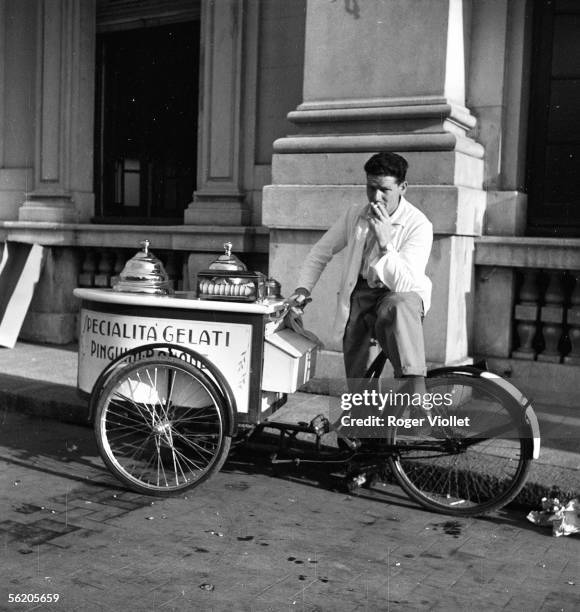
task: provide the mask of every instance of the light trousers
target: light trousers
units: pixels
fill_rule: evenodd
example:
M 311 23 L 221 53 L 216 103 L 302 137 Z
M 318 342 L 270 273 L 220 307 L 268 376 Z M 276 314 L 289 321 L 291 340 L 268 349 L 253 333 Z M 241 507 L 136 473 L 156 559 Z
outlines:
M 391 362 L 396 377 L 411 376 L 426 376 L 426 367 L 424 341 L 422 322 L 424 313 L 422 298 L 415 292 L 392 292 L 385 288 L 370 288 L 364 278 L 360 277 L 351 295 L 350 313 L 343 339 L 343 353 L 347 379 L 358 379 L 363 378 L 368 366 L 371 342 L 374 337 Z

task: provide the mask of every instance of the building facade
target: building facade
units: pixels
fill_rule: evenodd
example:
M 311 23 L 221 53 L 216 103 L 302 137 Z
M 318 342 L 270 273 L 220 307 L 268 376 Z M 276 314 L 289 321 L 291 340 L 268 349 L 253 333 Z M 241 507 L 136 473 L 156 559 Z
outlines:
M 71 293 L 75 286 L 106 286 L 146 237 L 181 287 L 188 288 L 195 271 L 207 266 L 227 239 L 250 268 L 267 272 L 281 282 L 286 295 L 294 288 L 300 260 L 340 211 L 365 197 L 363 162 L 379 149 L 400 152 L 410 161 L 408 198 L 433 220 L 435 236 L 428 272 L 433 282 L 433 306 L 424 323 L 430 364 L 460 363 L 484 355 L 497 369 L 529 382 L 542 380 L 543 391 L 560 391 L 575 378 L 580 357 L 580 208 L 577 203 L 580 149 L 580 6 L 572 0 L 39 0 L 0 0 L 0 240 L 40 243 L 47 252 L 43 272 L 21 333 L 21 339 L 61 343 L 75 341 L 78 307 Z M 341 260 L 335 258 L 321 279 L 304 322 L 326 342 L 320 374 L 340 375 L 340 348 L 330 342 L 331 311 Z

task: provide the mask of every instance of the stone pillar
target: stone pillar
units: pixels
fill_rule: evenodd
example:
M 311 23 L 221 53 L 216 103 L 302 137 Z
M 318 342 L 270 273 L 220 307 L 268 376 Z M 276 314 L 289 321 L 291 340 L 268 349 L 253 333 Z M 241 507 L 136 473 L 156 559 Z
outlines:
M 484 180 L 487 197 L 483 234 L 498 236 L 519 236 L 525 234 L 526 222 L 527 195 L 522 191 L 525 180 L 526 141 L 531 39 L 531 3 L 521 0 L 474 0 L 472 4 L 471 54 L 467 102 L 470 108 L 478 116 L 477 137 L 486 150 Z M 516 302 L 516 274 L 513 268 L 482 270 L 476 282 L 474 350 L 478 356 L 508 358 L 512 352 L 512 325 L 510 317 Z M 531 327 L 535 329 L 535 315 L 532 322 L 527 317 L 531 316 L 527 305 L 517 304 L 519 333 L 527 337 Z M 515 351 L 519 358 L 535 357 L 530 338 L 530 352 L 523 350 Z
M 87 221 L 93 213 L 93 153 L 95 0 L 40 0 L 37 4 L 38 11 L 37 66 L 37 101 L 35 115 L 36 132 L 35 153 L 34 189 L 26 194 L 26 200 L 19 210 L 19 221 L 70 222 Z
M 242 188 L 241 135 L 242 66 L 244 23 L 246 0 L 202 0 L 202 92 L 200 98 L 200 117 L 197 188 L 193 200 L 184 214 L 185 223 L 203 225 L 245 225 L 249 220 L 249 212 L 244 203 L 244 193 Z
M 283 283 L 286 294 L 293 288 L 297 275 L 296 268 L 312 244 L 344 208 L 365 200 L 363 165 L 370 155 L 383 149 L 402 153 L 410 163 L 408 199 L 425 213 L 434 224 L 435 243 L 427 271 L 433 282 L 433 312 L 424 320 L 428 361 L 441 364 L 467 360 L 473 307 L 472 257 L 475 237 L 481 233 L 485 199 L 483 189 L 483 148 L 466 134 L 477 124 L 465 105 L 465 60 L 464 35 L 470 25 L 464 22 L 464 0 L 383 0 L 357 4 L 355 12 L 349 3 L 308 1 L 307 13 L 304 86 L 304 102 L 288 116 L 296 127 L 295 134 L 274 142 L 272 185 L 264 187 L 263 222 L 272 229 L 270 244 L 270 273 Z M 315 290 L 313 306 L 307 312 L 305 323 L 323 338 L 331 352 L 341 348 L 329 344 L 331 322 L 329 296 L 335 297 L 341 264 L 339 259 L 329 267 Z
M 17 220 L 19 208 L 25 198 L 25 194 L 32 184 L 33 176 L 32 160 L 34 152 L 34 126 L 31 120 L 34 108 L 35 90 L 34 76 L 35 72 L 34 53 L 36 41 L 36 7 L 34 3 L 28 3 L 0 0 L 0 220 Z

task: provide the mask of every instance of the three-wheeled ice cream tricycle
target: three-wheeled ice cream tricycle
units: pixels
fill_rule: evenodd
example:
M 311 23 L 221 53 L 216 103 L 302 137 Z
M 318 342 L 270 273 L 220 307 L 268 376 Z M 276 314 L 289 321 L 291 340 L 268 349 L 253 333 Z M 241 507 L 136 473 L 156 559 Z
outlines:
M 89 404 L 100 454 L 110 471 L 129 488 L 148 495 L 174 495 L 203 482 L 223 466 L 234 440 L 246 440 L 270 427 L 280 433 L 272 462 L 313 462 L 344 467 L 347 486 L 369 485 L 392 474 L 409 496 L 430 510 L 465 516 L 491 511 L 511 502 L 524 485 L 531 461 L 539 452 L 539 427 L 530 402 L 510 382 L 481 368 L 469 366 L 439 368 L 428 373 L 427 391 L 451 398 L 449 402 L 430 411 L 441 423 L 423 436 L 398 426 L 385 427 L 383 437 L 368 441 L 339 436 L 337 444 L 324 444 L 324 438 L 331 432 L 330 415 L 318 415 L 308 423 L 277 422 L 272 416 L 288 397 L 313 376 L 318 344 L 297 326 L 288 326 L 289 313 L 296 315 L 295 307 L 281 296 L 279 283 L 257 272 L 248 272 L 226 243 L 226 251 L 197 276 L 195 292 L 173 292 L 162 264 L 148 249 L 147 240 L 142 251 L 128 261 L 112 289 L 78 288 L 74 293 L 81 300 L 78 377 L 79 390 L 90 397 Z M 313 434 L 312 451 L 290 449 L 299 432 Z M 386 357 L 381 352 L 368 371 L 369 384 L 380 379 Z M 459 417 L 473 424 L 469 430 L 453 427 Z M 409 406 L 401 405 L 397 410 L 402 423 Z

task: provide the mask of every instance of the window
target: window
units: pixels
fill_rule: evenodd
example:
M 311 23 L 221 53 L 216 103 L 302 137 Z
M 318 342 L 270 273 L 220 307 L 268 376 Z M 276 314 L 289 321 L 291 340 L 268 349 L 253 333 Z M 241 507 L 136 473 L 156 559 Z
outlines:
M 580 4 L 574 0 L 541 0 L 535 3 L 534 57 L 532 67 L 532 87 L 530 111 L 528 170 L 528 234 L 542 236 L 580 236 L 580 114 L 578 110 L 580 106 Z
M 183 224 L 183 211 L 191 201 L 195 185 L 196 173 L 199 55 L 200 35 L 199 20 L 154 27 L 102 33 L 97 38 L 98 62 L 97 70 L 96 133 L 97 154 L 95 172 L 96 220 L 111 223 Z

